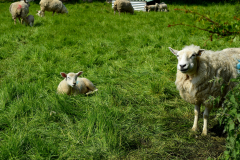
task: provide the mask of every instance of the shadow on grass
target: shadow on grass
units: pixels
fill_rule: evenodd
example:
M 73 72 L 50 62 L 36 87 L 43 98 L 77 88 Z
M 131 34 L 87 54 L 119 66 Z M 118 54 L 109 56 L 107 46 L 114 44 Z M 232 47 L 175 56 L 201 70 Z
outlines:
M 42 26 L 42 23 L 38 22 L 36 22 L 35 24 L 34 22 L 34 27 L 38 27 Z

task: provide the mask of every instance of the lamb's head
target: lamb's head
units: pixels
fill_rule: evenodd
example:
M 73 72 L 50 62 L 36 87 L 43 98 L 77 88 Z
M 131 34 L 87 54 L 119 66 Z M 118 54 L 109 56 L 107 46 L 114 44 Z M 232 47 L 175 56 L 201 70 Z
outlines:
M 188 74 L 195 74 L 197 70 L 198 63 L 198 59 L 201 55 L 204 50 L 205 49 L 200 49 L 200 47 L 191 45 L 184 48 L 183 50 L 179 51 L 176 50 L 169 47 L 170 51 L 176 56 L 177 56 L 178 62 L 177 69 L 183 73 Z
M 65 78 L 65 80 L 66 80 L 68 85 L 72 87 L 76 86 L 77 82 L 77 77 L 81 75 L 83 72 L 81 71 L 77 73 L 73 73 L 71 72 L 67 74 L 63 72 L 60 73 L 63 78 Z

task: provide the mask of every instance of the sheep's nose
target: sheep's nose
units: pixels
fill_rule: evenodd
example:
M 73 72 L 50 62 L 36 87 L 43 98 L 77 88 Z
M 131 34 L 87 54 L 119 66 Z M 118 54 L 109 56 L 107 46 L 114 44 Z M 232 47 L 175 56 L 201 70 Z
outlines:
M 185 67 L 187 65 L 185 64 L 183 65 L 179 65 L 181 69 Z
M 73 86 L 76 86 L 76 83 L 73 83 Z

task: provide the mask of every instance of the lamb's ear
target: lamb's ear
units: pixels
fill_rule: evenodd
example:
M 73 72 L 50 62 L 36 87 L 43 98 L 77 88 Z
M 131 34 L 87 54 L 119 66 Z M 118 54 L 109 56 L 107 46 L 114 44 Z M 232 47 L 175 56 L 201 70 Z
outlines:
M 63 72 L 61 72 L 60 75 L 64 78 L 68 77 L 67 76 L 67 74 Z
M 206 50 L 204 49 L 200 49 L 197 54 L 197 56 L 201 56 L 201 54 Z
M 81 71 L 77 73 L 77 76 L 79 76 L 84 72 L 82 71 Z
M 170 47 L 168 47 L 171 52 L 176 56 L 177 56 L 178 50 L 173 49 Z

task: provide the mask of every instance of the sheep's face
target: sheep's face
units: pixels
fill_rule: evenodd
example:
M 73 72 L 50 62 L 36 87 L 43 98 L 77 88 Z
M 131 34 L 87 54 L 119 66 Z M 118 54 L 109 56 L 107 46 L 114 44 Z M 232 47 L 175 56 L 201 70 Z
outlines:
M 36 15 L 40 16 L 41 17 L 45 16 L 44 15 L 44 13 L 40 10 L 36 12 L 38 13 Z
M 176 56 L 177 56 L 178 62 L 177 69 L 183 73 L 188 74 L 192 74 L 196 73 L 198 62 L 197 59 L 198 56 L 201 56 L 201 53 L 205 50 L 200 49 L 199 51 L 185 50 L 178 51 L 173 49 L 169 47 L 170 51 Z
M 63 5 L 61 12 L 63 15 L 63 13 L 67 13 L 68 14 L 67 8 Z
M 72 73 L 72 72 L 67 74 L 63 72 L 60 73 L 62 77 L 64 77 L 67 82 L 68 85 L 72 87 L 75 87 L 77 83 L 77 77 L 81 75 L 83 72 L 81 71 L 77 73 Z

